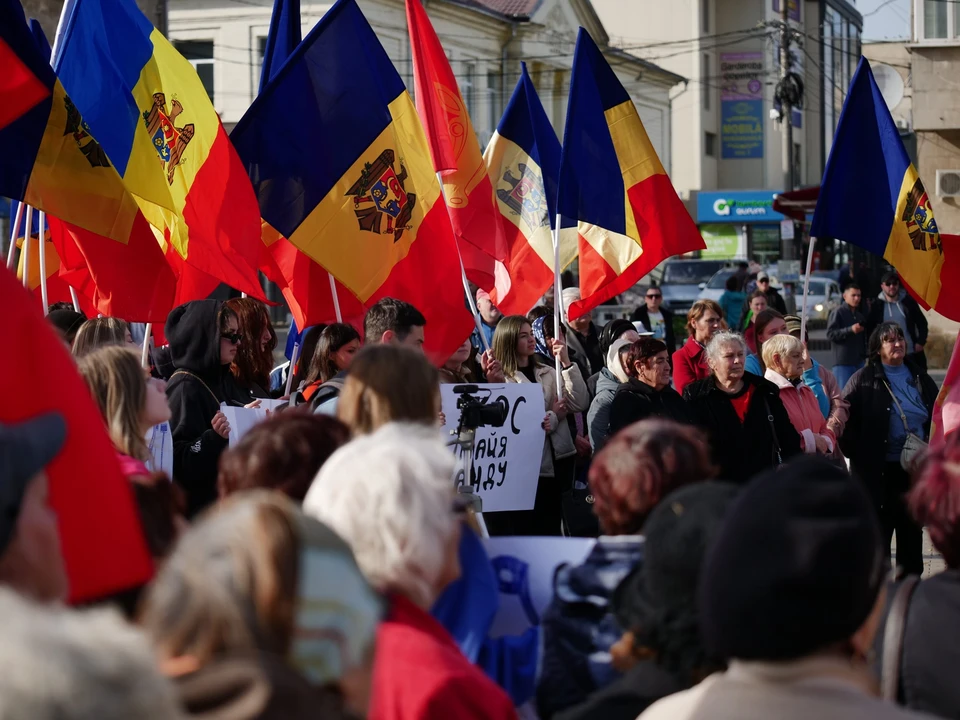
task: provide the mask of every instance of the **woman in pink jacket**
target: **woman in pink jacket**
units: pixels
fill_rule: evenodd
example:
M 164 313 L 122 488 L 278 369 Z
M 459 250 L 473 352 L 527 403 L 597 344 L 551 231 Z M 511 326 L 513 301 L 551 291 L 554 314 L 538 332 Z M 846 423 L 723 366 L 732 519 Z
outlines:
M 789 335 L 777 335 L 764 342 L 762 352 L 766 371 L 764 377 L 779 388 L 780 396 L 794 427 L 801 436 L 802 446 L 805 453 L 831 455 L 836 445 L 836 437 L 824 418 L 814 393 L 802 381 L 804 357 L 804 348 L 800 340 Z

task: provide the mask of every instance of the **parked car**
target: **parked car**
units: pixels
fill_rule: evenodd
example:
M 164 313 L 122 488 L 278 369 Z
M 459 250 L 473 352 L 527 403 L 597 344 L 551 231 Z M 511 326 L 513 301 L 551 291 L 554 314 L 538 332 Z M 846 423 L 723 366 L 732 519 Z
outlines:
M 733 269 L 736 261 L 730 260 L 672 260 L 665 262 L 661 285 L 664 307 L 675 313 L 685 314 L 699 297 L 700 293 L 715 274 L 725 268 Z
M 834 280 L 821 277 L 811 274 L 807 301 L 808 319 L 826 321 L 833 309 L 839 306 L 842 301 L 842 295 L 838 283 Z M 798 315 L 803 299 L 803 277 L 796 285 L 796 302 L 798 309 Z
M 697 299 L 710 299 L 718 302 L 725 289 L 725 286 L 728 279 L 735 274 L 736 270 L 733 268 L 725 268 L 715 273 L 706 284 L 703 290 L 700 291 Z

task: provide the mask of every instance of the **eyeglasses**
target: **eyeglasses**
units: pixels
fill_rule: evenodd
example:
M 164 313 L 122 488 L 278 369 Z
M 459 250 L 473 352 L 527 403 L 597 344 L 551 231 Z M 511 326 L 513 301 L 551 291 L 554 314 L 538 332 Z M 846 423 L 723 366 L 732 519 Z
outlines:
M 230 343 L 235 345 L 239 343 L 241 339 L 241 334 L 234 332 L 236 333 L 222 333 L 220 337 L 223 339 L 228 340 Z
M 647 294 L 645 297 L 648 299 L 658 299 L 662 298 L 662 294 Z
M 881 283 L 885 286 L 891 287 L 895 287 L 899 286 L 899 282 L 897 281 L 889 281 L 891 282 L 887 282 Z

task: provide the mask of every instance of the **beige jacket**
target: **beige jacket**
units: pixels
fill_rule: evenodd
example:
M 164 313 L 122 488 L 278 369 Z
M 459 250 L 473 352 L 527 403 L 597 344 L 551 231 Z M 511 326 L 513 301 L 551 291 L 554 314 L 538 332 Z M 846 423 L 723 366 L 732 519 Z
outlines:
M 932 717 L 886 703 L 873 695 L 870 678 L 841 658 L 817 657 L 789 663 L 764 663 L 732 661 L 727 672 L 714 674 L 695 687 L 660 700 L 640 715 L 640 720 L 918 720 Z
M 539 365 L 535 371 L 535 376 L 543 389 L 545 406 L 550 422 L 548 430 L 550 442 L 545 438 L 540 471 L 541 476 L 554 477 L 553 459 L 554 453 L 558 459 L 571 456 L 577 452 L 567 421 L 559 419 L 552 409 L 557 400 L 555 369 L 551 366 Z M 589 392 L 577 364 L 572 362 L 570 367 L 562 371 L 563 396 L 568 400 L 569 412 L 585 412 L 590 404 Z M 515 374 L 506 376 L 506 382 L 525 383 L 531 382 L 518 370 Z M 553 453 L 551 453 L 551 441 L 553 446 Z

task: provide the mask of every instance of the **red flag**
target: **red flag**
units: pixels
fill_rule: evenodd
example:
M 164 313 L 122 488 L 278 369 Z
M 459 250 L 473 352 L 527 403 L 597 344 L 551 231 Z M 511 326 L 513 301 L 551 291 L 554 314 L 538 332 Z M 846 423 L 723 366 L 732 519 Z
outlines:
M 0 358 L 0 422 L 17 422 L 50 411 L 60 412 L 66 421 L 67 433 L 64 449 L 46 469 L 50 485 L 50 504 L 57 514 L 62 549 L 70 585 L 70 602 L 84 602 L 140 585 L 151 579 L 153 569 L 129 483 L 120 470 L 115 450 L 106 433 L 103 421 L 75 367 L 74 362 L 31 298 L 11 273 L 0 271 L 0 335 L 14 340 L 7 343 Z
M 47 295 L 47 304 L 51 305 L 58 302 L 72 302 L 70 287 L 60 275 L 62 265 L 58 252 L 52 242 L 49 227 L 44 232 L 45 242 L 45 259 Z M 38 239 L 38 233 L 31 233 L 31 241 L 29 247 L 30 260 L 29 265 L 29 277 L 27 287 L 33 292 L 36 302 L 42 306 L 42 290 L 40 280 L 40 265 Z M 81 310 L 88 318 L 95 316 L 98 312 L 88 297 L 78 292 L 77 297 Z M 24 255 L 21 251 L 17 269 L 17 277 L 22 283 Z M 23 237 L 17 239 L 17 246 L 23 248 Z
M 455 234 L 459 242 L 468 277 L 486 290 L 494 287 L 494 261 L 504 261 L 509 254 L 492 188 L 480 147 L 454 74 L 427 14 L 419 0 L 406 0 L 406 12 L 414 65 L 416 106 L 425 130 L 435 169 L 442 177 L 445 200 Z M 463 240 L 483 252 L 483 256 L 465 247 Z

